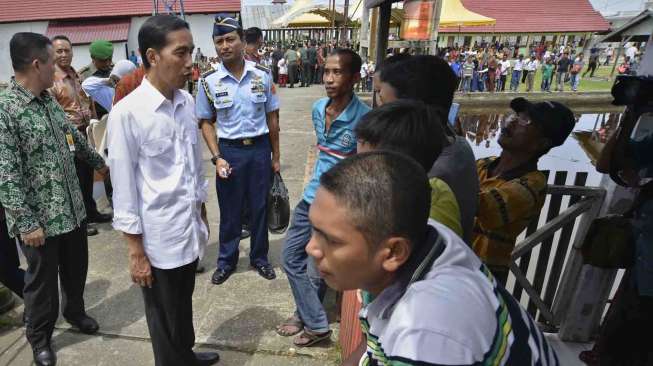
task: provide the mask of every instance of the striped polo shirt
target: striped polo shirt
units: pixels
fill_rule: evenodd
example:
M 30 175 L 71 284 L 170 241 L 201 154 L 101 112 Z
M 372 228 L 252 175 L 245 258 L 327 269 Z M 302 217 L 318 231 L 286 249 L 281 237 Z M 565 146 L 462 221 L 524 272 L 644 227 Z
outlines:
M 442 224 L 430 220 L 427 244 L 418 248 L 414 260 L 409 262 L 393 284 L 380 293 L 376 299 L 362 309 L 359 314 L 363 331 L 367 339 L 367 350 L 359 364 L 363 366 L 392 365 L 559 365 L 557 356 L 533 320 L 506 290 L 496 282 L 489 271 L 460 238 Z

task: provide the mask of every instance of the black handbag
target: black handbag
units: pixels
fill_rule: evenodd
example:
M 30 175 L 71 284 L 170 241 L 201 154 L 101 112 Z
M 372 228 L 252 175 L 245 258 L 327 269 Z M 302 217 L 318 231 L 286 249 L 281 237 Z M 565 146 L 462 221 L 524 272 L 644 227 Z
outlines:
M 630 214 L 623 215 L 611 215 L 595 219 L 591 224 L 582 246 L 581 251 L 584 263 L 601 268 L 629 268 L 634 264 L 635 256 L 635 239 Z
M 268 217 L 268 228 L 271 233 L 277 234 L 281 234 L 285 232 L 289 225 L 290 213 L 290 209 L 288 191 L 279 172 L 275 173 L 272 178 L 272 183 L 268 198 L 267 219 Z

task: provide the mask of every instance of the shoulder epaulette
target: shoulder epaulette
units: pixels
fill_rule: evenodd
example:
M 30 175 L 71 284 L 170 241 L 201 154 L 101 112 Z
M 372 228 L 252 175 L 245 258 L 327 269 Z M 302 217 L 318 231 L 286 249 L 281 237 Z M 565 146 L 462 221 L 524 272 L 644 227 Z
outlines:
M 203 73 L 201 77 L 204 78 L 208 77 L 209 76 L 218 70 L 209 70 L 211 71 L 206 71 L 208 72 Z
M 262 65 L 257 63 L 255 66 L 256 68 L 265 72 L 268 73 L 270 72 L 270 69 Z

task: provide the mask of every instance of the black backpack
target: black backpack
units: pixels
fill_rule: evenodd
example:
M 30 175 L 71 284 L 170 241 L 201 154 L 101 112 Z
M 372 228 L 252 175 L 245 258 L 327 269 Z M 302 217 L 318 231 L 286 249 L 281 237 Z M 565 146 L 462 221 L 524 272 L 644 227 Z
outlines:
M 279 172 L 275 173 L 272 178 L 272 183 L 268 198 L 267 216 L 268 220 L 268 228 L 271 233 L 277 234 L 281 234 L 285 232 L 289 225 L 290 211 L 288 191 Z

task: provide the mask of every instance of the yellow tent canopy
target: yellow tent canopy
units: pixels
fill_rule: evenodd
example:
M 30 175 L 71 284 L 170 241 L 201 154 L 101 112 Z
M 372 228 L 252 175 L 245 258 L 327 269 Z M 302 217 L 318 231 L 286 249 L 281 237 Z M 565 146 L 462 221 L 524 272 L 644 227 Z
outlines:
M 287 27 L 326 27 L 331 25 L 331 21 L 327 18 L 321 15 L 313 13 L 305 13 L 295 18 L 287 24 Z
M 466 9 L 460 0 L 442 0 L 443 3 L 440 18 L 440 27 L 480 26 L 492 25 L 496 24 L 496 20 L 492 18 L 484 16 Z

